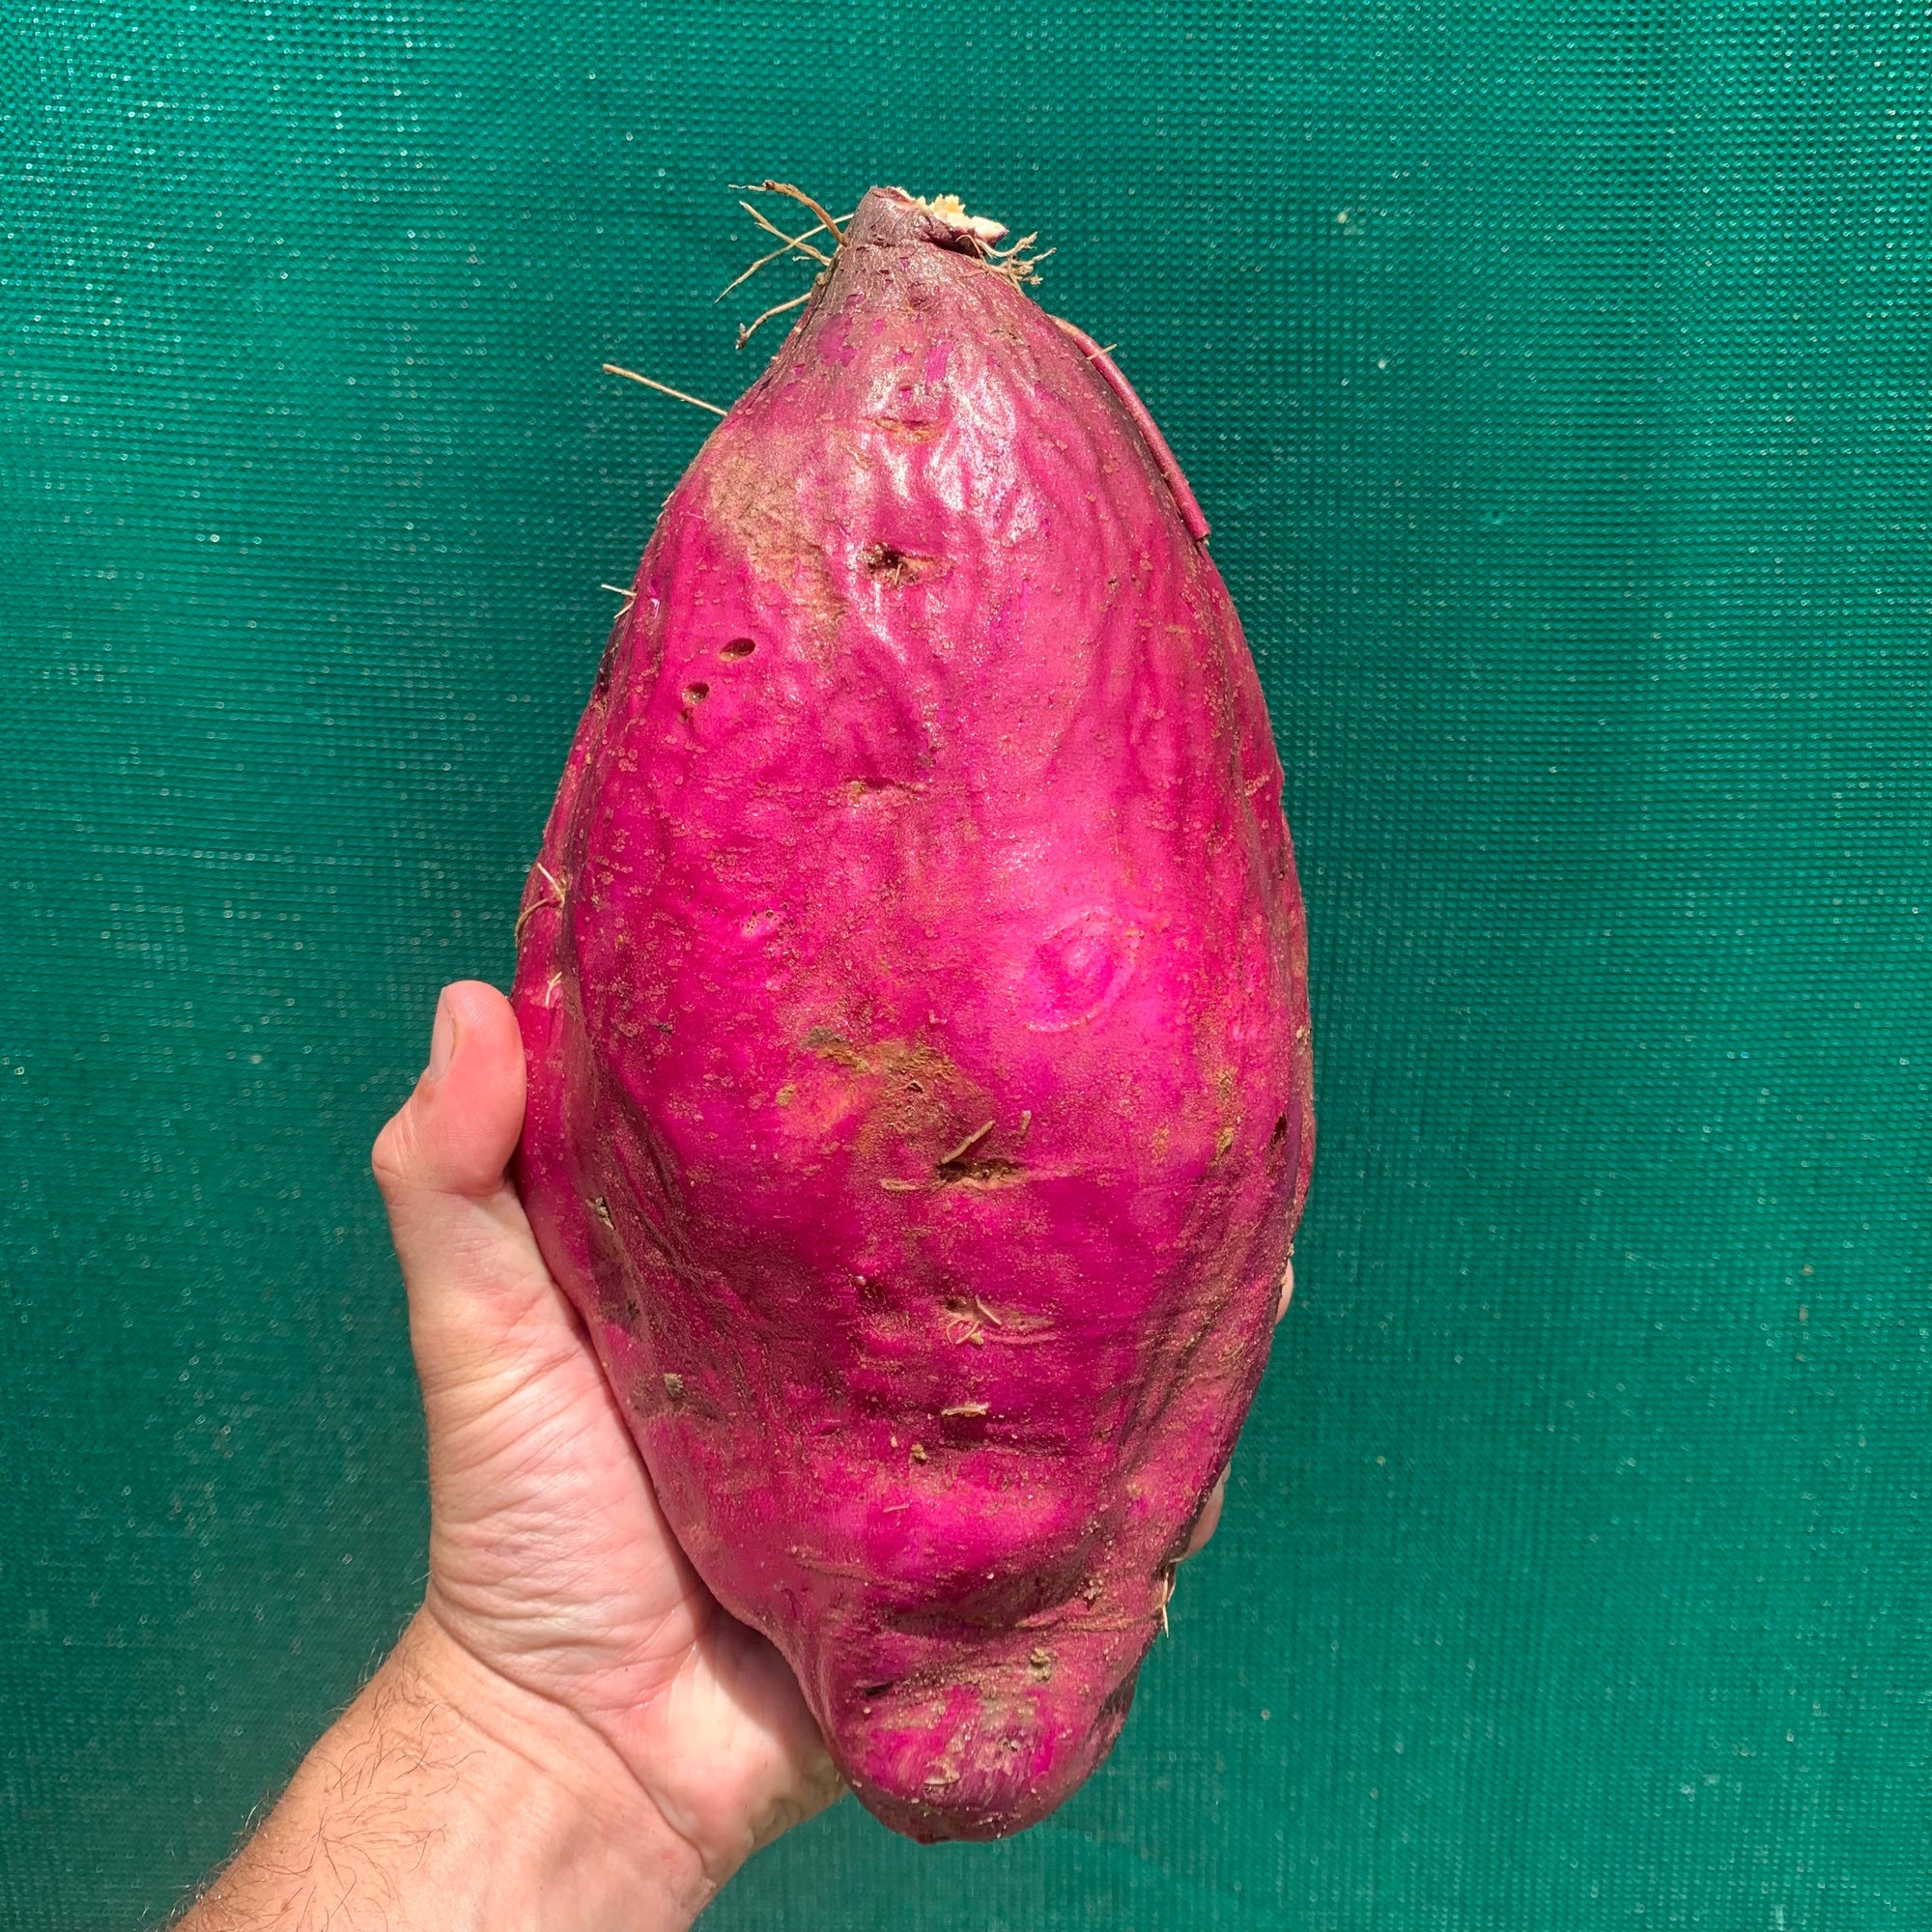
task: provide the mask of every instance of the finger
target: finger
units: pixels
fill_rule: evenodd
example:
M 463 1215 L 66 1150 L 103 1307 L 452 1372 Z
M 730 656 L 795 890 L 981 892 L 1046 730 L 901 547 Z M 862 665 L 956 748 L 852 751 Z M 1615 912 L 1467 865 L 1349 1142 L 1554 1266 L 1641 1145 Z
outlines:
M 446 986 L 439 1003 L 428 1065 L 408 1101 L 381 1132 L 371 1161 L 384 1198 L 410 1297 L 412 1333 L 427 1396 L 444 1383 L 501 1368 L 509 1336 L 577 1345 L 569 1311 L 547 1272 L 506 1170 L 521 1131 L 525 1102 L 525 1059 L 516 1018 L 503 995 L 480 981 Z
M 1181 1561 L 1195 1554 L 1210 1540 L 1218 1526 L 1224 1504 L 1229 1472 L 1225 1466 L 1197 1518 Z M 1293 1270 L 1292 1259 L 1284 1267 L 1275 1320 L 1278 1323 L 1288 1311 L 1293 1293 Z
M 1202 1508 L 1182 1556 L 1181 1561 L 1195 1554 L 1208 1542 L 1215 1532 L 1222 1513 L 1229 1472 L 1225 1466 Z

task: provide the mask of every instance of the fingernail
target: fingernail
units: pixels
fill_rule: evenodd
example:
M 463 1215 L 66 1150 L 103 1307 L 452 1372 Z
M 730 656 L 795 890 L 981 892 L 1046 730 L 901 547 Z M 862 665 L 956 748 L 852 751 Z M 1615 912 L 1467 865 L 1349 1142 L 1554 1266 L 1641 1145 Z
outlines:
M 430 1080 L 439 1080 L 445 1073 L 453 1057 L 456 1040 L 456 1023 L 445 993 L 439 998 L 426 1074 Z

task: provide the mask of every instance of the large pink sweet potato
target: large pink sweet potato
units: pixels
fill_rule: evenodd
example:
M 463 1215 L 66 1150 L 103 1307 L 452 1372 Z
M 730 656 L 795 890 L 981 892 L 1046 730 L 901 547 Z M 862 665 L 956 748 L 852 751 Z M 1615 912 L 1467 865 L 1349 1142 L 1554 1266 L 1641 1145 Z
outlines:
M 1094 1769 L 1120 1728 L 1192 1522 L 1231 1452 L 1267 1353 L 1276 1295 L 1313 1154 L 1303 924 L 1264 697 L 1192 499 L 1151 424 L 1097 351 L 1035 306 L 953 209 L 873 189 L 791 336 L 709 439 L 665 507 L 583 715 L 524 908 L 516 998 L 531 1071 L 520 1179 L 545 1256 L 583 1314 L 679 1540 L 721 1602 L 782 1649 L 860 1798 L 890 1826 L 920 1838 L 1000 1836 L 1040 1819 Z

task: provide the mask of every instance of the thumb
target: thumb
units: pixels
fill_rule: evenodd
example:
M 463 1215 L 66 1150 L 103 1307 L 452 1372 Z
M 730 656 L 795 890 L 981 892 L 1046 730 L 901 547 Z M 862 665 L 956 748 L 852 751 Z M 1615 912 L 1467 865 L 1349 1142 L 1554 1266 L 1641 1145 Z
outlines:
M 524 1053 L 517 1020 L 502 993 L 480 981 L 460 981 L 445 987 L 439 1001 L 429 1061 L 410 1098 L 383 1129 L 373 1149 L 372 1166 L 385 1202 L 409 1295 L 412 1338 L 426 1401 L 434 1406 L 442 1392 L 528 1370 L 527 1345 L 577 1347 L 568 1308 L 545 1267 L 506 1170 L 522 1128 L 526 1095 Z

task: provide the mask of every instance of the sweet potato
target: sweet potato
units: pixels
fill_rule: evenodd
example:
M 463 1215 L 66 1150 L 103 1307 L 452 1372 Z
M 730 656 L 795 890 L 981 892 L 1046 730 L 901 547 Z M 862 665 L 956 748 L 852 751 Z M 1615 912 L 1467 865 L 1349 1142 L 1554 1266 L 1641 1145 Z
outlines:
M 582 721 L 523 908 L 516 996 L 531 1074 L 519 1177 L 544 1253 L 586 1321 L 677 1537 L 717 1598 L 783 1651 L 858 1796 L 887 1824 L 919 1839 L 999 1836 L 1040 1819 L 1089 1775 L 1118 1734 L 1193 1521 L 1231 1452 L 1261 1372 L 1313 1150 L 1303 921 L 1264 700 L 1193 499 L 1153 426 L 1104 355 L 1034 303 L 991 225 L 882 187 L 866 195 L 789 338 L 707 440 L 663 510 Z

